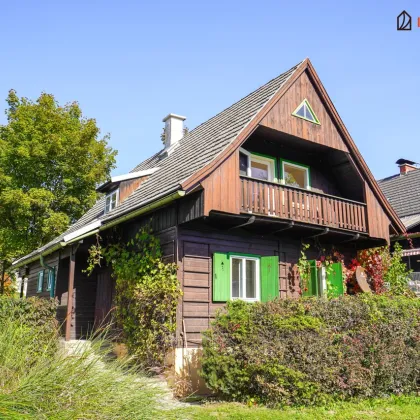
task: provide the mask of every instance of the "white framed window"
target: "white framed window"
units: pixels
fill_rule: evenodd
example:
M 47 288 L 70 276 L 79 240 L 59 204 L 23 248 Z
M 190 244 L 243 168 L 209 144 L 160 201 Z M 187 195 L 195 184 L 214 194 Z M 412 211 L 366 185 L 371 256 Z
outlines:
M 325 266 L 321 266 L 318 270 L 318 279 L 319 283 L 318 288 L 320 297 L 321 296 L 326 296 L 327 294 L 327 277 L 326 268 Z
M 282 176 L 281 183 L 288 186 L 296 187 L 311 190 L 310 181 L 310 174 L 309 167 L 295 163 L 284 160 L 281 161 L 282 169 Z
M 240 175 L 248 176 L 254 178 L 268 181 L 273 182 L 277 182 L 275 170 L 276 159 L 271 157 L 258 155 L 251 153 L 244 149 L 240 148 L 239 154 Z
M 43 290 L 44 274 L 44 270 L 42 270 L 38 272 L 37 285 L 37 293 L 41 293 Z
M 119 189 L 116 190 L 110 193 L 106 196 L 105 205 L 105 213 L 107 213 L 114 209 L 118 205 L 119 195 Z
M 260 259 L 257 257 L 234 255 L 230 256 L 230 269 L 231 299 L 241 299 L 247 301 L 260 301 Z
M 54 268 L 52 270 L 48 270 L 47 288 L 46 290 L 50 292 L 53 284 L 53 280 L 55 276 L 56 272 L 56 267 L 52 267 Z

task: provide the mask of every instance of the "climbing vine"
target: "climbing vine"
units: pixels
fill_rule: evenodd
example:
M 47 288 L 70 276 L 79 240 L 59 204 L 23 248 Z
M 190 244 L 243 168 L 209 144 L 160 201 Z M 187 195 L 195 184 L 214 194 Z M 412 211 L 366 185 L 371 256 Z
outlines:
M 327 286 L 331 286 L 328 279 L 330 274 L 334 271 L 333 264 L 338 262 L 342 264 L 343 268 L 343 282 L 344 290 L 346 290 L 345 278 L 344 274 L 345 270 L 344 261 L 344 256 L 338 251 L 333 249 L 328 253 L 326 249 L 317 245 L 319 257 L 315 260 L 316 269 L 325 268 L 325 270 L 327 281 Z M 306 255 L 306 253 L 311 246 L 308 244 L 302 244 L 299 261 L 297 263 L 297 268 L 299 273 L 300 283 L 300 293 L 306 292 L 308 290 L 308 286 L 311 276 L 311 265 Z
M 96 265 L 101 262 L 102 258 L 112 267 L 116 283 L 116 293 L 115 297 L 116 311 L 116 320 L 123 333 L 124 338 L 130 352 L 146 367 L 162 366 L 168 351 L 175 345 L 176 315 L 177 305 L 181 292 L 177 276 L 177 264 L 163 262 L 159 239 L 153 235 L 149 227 L 142 227 L 134 238 L 123 245 L 120 240 L 103 247 L 99 241 L 91 247 L 87 270 L 90 274 Z

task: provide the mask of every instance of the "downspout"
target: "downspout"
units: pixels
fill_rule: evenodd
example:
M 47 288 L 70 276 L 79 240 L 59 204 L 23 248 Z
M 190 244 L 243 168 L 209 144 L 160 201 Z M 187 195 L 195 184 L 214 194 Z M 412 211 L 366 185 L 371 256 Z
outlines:
M 40 258 L 40 265 L 47 270 L 48 270 L 48 274 L 47 283 L 48 284 L 50 273 L 52 276 L 50 288 L 50 298 L 54 298 L 55 296 L 55 271 L 54 267 L 52 267 L 46 264 L 44 261 L 43 255 L 41 253 Z

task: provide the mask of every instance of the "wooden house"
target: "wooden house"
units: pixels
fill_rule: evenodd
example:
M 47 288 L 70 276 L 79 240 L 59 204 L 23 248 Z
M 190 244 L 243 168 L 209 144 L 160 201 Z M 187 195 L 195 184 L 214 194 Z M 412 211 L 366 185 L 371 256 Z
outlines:
M 200 347 L 202 331 L 208 328 L 215 313 L 227 300 L 237 298 L 252 301 L 301 296 L 295 267 L 303 243 L 315 241 L 323 246 L 335 246 L 348 260 L 356 255 L 357 250 L 388 243 L 391 234 L 403 234 L 405 228 L 378 185 L 341 119 L 310 61 L 306 59 L 256 90 L 188 133 L 184 133 L 182 116 L 170 113 L 165 119 L 165 148 L 138 165 L 128 174 L 113 178 L 97 189 L 104 195 L 84 216 L 59 237 L 15 262 L 28 278 L 27 296 L 57 297 L 59 303 L 58 318 L 65 322 L 65 340 L 82 338 L 100 322 L 112 307 L 114 288 L 111 267 L 97 268 L 89 278 L 83 271 L 87 264 L 88 249 L 96 240 L 97 233 L 104 237 L 116 226 L 127 235 L 137 232 L 141 225 L 150 221 L 161 242 L 165 260 L 177 262 L 179 279 L 183 292 L 177 315 L 177 349 Z M 322 293 L 316 284 L 307 294 Z M 313 250 L 309 258 L 317 258 Z

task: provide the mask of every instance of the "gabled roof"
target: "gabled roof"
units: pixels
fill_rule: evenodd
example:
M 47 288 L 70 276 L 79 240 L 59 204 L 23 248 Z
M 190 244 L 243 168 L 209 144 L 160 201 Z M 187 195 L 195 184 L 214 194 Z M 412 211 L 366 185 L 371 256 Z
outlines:
M 170 194 L 182 188 L 184 183 L 193 175 L 204 169 L 219 156 L 236 140 L 245 133 L 246 129 L 273 97 L 292 76 L 304 62 L 302 62 L 275 78 L 218 114 L 189 132 L 180 140 L 179 145 L 172 153 L 161 158 L 161 150 L 135 167 L 132 172 L 144 171 L 159 166 L 159 170 L 151 174 L 145 182 L 122 203 L 113 210 L 104 215 L 104 198 L 100 199 L 88 212 L 65 232 L 49 243 L 14 262 L 14 265 L 21 265 L 35 256 L 50 251 L 60 244 L 64 237 L 93 221 L 98 220 L 105 225 L 113 220 L 142 207 L 160 198 Z
M 169 154 L 163 154 L 161 150 L 135 167 L 132 172 L 144 171 L 159 167 L 157 171 L 148 176 L 147 180 L 122 203 L 110 212 L 104 214 L 104 198 L 100 199 L 87 213 L 64 233 L 49 243 L 13 263 L 16 266 L 21 265 L 40 254 L 46 254 L 57 248 L 63 239 L 87 224 L 98 221 L 101 226 L 105 228 L 121 220 L 129 214 L 133 215 L 142 209 L 177 192 L 191 191 L 224 160 L 232 154 L 252 133 L 274 105 L 303 72 L 307 71 L 318 93 L 341 135 L 356 165 L 389 218 L 396 232 L 403 233 L 405 228 L 392 206 L 386 199 L 346 128 L 309 60 L 305 60 L 270 81 L 231 106 L 191 131 L 181 139 L 178 146 Z
M 394 208 L 408 230 L 420 223 L 420 169 L 416 169 L 403 174 L 399 174 L 377 181 L 387 199 Z

